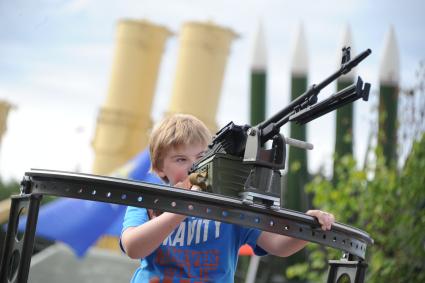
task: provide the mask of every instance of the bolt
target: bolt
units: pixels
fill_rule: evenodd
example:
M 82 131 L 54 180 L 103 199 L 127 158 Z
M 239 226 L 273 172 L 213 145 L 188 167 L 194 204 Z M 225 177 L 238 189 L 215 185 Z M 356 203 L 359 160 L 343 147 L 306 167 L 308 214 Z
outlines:
M 251 136 L 255 136 L 256 134 L 256 130 L 254 128 L 250 128 L 248 131 L 248 134 Z

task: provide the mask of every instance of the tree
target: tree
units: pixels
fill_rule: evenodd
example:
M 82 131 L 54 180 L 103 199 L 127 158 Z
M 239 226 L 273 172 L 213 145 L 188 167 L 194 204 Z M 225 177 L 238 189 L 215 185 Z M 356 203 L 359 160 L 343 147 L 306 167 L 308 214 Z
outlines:
M 423 230 L 425 226 L 425 173 L 425 134 L 420 140 L 414 144 L 403 169 L 399 173 L 396 166 L 388 167 L 380 149 L 374 166 L 370 168 L 357 169 L 356 164 L 352 157 L 346 156 L 340 160 L 338 168 L 341 177 L 336 185 L 322 176 L 317 176 L 307 186 L 307 190 L 314 193 L 314 205 L 328 211 L 332 211 L 337 217 L 338 221 L 358 227 L 368 232 L 375 241 L 374 245 L 369 247 L 367 254 L 367 261 L 369 265 L 367 276 L 367 282 L 425 282 L 425 251 L 424 247 L 425 237 Z M 335 250 L 321 247 L 317 245 L 311 245 L 307 248 L 310 250 L 308 262 L 294 265 L 287 270 L 288 276 L 301 276 L 314 282 L 324 281 L 327 269 L 326 260 L 340 258 L 340 252 Z

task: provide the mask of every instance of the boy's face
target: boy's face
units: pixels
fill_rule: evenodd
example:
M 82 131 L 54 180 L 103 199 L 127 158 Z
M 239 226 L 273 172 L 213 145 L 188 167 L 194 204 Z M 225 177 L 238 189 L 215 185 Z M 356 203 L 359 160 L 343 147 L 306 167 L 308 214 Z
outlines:
M 156 172 L 161 178 L 167 177 L 171 185 L 173 185 L 186 179 L 188 175 L 188 172 L 195 161 L 201 158 L 207 146 L 200 144 L 192 144 L 188 145 L 182 145 L 168 150 L 164 157 L 161 168 Z

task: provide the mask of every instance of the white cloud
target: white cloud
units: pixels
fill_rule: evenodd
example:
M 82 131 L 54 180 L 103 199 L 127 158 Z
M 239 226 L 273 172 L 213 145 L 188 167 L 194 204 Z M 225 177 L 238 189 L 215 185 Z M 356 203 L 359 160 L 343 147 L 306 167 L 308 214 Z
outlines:
M 88 4 L 89 4 L 90 0 L 75 0 L 67 2 L 64 8 L 65 11 L 73 13 L 77 13 L 80 12 L 86 8 L 87 8 Z

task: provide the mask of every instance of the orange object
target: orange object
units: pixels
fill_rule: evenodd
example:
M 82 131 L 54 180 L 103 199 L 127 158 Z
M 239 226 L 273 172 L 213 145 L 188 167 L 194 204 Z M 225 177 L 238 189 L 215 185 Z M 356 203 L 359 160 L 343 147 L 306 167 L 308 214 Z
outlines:
M 253 249 L 248 244 L 244 244 L 246 245 L 241 246 L 239 250 L 239 256 L 250 256 L 254 255 Z

